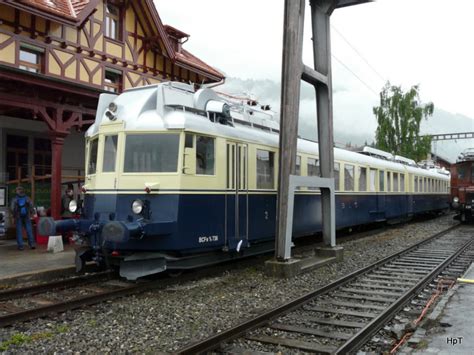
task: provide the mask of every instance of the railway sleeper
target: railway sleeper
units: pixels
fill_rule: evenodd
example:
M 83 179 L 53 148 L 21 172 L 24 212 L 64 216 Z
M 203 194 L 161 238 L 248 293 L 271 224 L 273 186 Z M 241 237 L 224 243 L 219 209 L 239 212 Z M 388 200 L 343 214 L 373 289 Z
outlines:
M 327 307 L 336 306 L 340 306 L 357 309 L 366 309 L 379 310 L 383 310 L 386 308 L 383 306 L 381 306 L 373 304 L 352 303 L 332 300 L 325 300 L 320 303 L 320 304 Z
M 332 354 L 336 351 L 336 347 L 331 347 L 309 342 L 291 339 L 282 338 L 266 336 L 246 336 L 246 339 L 257 342 L 270 344 L 288 347 L 311 352 L 323 354 Z
M 329 308 L 318 306 L 305 306 L 303 309 L 305 310 L 317 312 L 336 314 L 347 315 L 356 317 L 367 318 L 373 318 L 378 315 L 375 313 L 370 313 L 353 311 L 344 309 L 336 308 Z
M 310 335 L 327 338 L 346 340 L 350 339 L 354 333 L 346 333 L 334 331 L 329 332 L 327 331 L 299 326 L 284 324 L 276 323 L 272 323 L 268 326 L 272 329 L 290 332 L 300 333 Z
M 345 287 L 343 287 L 339 290 L 356 294 L 358 294 L 375 295 L 387 297 L 396 298 L 400 297 L 403 293 L 403 291 L 395 292 L 378 291 L 370 290 L 363 290 L 355 288 Z

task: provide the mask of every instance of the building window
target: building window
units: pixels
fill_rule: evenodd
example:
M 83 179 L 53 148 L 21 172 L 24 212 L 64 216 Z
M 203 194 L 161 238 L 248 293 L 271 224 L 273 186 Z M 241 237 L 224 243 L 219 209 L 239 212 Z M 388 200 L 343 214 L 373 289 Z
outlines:
M 274 189 L 274 153 L 268 151 L 257 149 L 257 189 Z
M 24 136 L 11 135 L 7 135 L 7 144 L 6 148 L 7 152 L 6 161 L 6 167 L 8 175 L 6 180 L 14 180 L 29 177 L 28 160 L 28 137 Z
M 30 72 L 37 73 L 41 73 L 42 71 L 43 54 L 40 50 L 35 50 L 21 46 L 19 53 L 19 68 Z
M 117 93 L 121 92 L 122 86 L 122 75 L 114 71 L 109 70 L 105 70 L 104 85 L 104 90 L 109 91 L 107 92 Z
M 117 40 L 121 40 L 120 31 L 121 27 L 121 23 L 120 8 L 112 4 L 106 4 L 105 27 L 105 36 L 111 39 Z
M 34 141 L 34 157 L 35 175 L 39 176 L 43 176 L 51 174 L 51 140 L 47 139 L 36 138 Z

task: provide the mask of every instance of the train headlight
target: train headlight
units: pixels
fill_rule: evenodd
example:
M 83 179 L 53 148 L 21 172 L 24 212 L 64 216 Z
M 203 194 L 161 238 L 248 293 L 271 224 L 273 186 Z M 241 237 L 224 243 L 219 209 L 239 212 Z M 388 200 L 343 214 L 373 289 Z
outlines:
M 454 197 L 453 200 L 454 203 L 458 203 L 459 202 L 459 198 L 458 197 Z
M 144 207 L 143 201 L 142 201 L 138 199 L 136 200 L 134 200 L 132 204 L 132 210 L 134 214 L 140 214 L 143 210 L 143 205 Z
M 117 105 L 113 102 L 111 102 L 108 107 L 108 108 L 112 113 L 116 113 L 117 109 L 118 109 Z
M 76 201 L 75 200 L 71 200 L 69 203 L 68 208 L 69 212 L 74 213 L 77 211 L 78 206 Z
M 108 110 L 105 113 L 105 114 L 109 120 L 114 121 L 118 118 L 117 117 L 112 111 Z

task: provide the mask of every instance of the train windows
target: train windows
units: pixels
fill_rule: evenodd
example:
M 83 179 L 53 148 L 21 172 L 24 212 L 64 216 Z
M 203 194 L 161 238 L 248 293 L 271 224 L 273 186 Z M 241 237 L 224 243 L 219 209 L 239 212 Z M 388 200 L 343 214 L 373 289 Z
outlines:
M 296 175 L 300 176 L 301 174 L 301 156 L 297 155 L 296 157 L 295 170 L 295 175 Z
M 95 139 L 91 141 L 90 140 L 89 149 L 88 171 L 88 174 L 94 174 L 96 173 L 97 163 L 98 143 L 98 139 Z
M 391 172 L 387 172 L 387 191 L 390 192 L 391 190 Z
M 394 171 L 393 176 L 393 190 L 394 192 L 398 192 L 399 191 L 399 187 L 398 182 L 399 184 L 398 177 L 398 173 L 395 173 Z
M 196 135 L 196 174 L 209 175 L 214 175 L 214 138 Z
M 370 169 L 370 175 L 369 186 L 370 192 L 375 192 L 376 190 L 376 182 L 377 170 L 375 169 Z
M 194 135 L 192 134 L 187 133 L 185 136 L 185 148 L 193 148 L 194 146 Z
M 474 162 L 471 166 L 471 182 L 474 182 Z
M 466 176 L 466 167 L 465 165 L 461 165 L 457 167 L 457 176 L 459 180 L 464 180 L 464 179 Z
M 359 183 L 359 191 L 363 192 L 367 191 L 367 168 L 363 167 L 358 167 Z M 374 189 L 375 191 L 375 188 Z
M 268 151 L 257 149 L 257 189 L 274 189 L 274 153 Z
M 354 165 L 344 164 L 344 190 L 347 191 L 354 191 L 354 172 L 355 170 Z
M 418 177 L 416 176 L 414 176 L 414 192 L 418 192 Z
M 117 149 L 117 135 L 112 135 L 114 136 L 105 136 L 104 150 L 103 163 L 103 172 L 114 172 L 115 170 L 116 159 Z
M 334 169 L 335 185 L 335 189 L 336 191 L 340 191 L 340 163 L 335 162 L 334 165 Z
M 400 192 L 405 192 L 405 174 L 401 173 L 400 176 Z
M 126 138 L 125 153 L 124 172 L 135 173 L 151 172 L 155 173 L 160 172 L 176 172 L 178 159 L 179 145 L 179 134 L 129 134 Z
M 308 158 L 307 161 L 307 175 L 310 176 L 320 176 L 319 161 L 318 159 Z
M 385 191 L 384 185 L 384 181 L 385 173 L 383 170 L 380 170 L 379 173 L 379 191 L 381 192 Z

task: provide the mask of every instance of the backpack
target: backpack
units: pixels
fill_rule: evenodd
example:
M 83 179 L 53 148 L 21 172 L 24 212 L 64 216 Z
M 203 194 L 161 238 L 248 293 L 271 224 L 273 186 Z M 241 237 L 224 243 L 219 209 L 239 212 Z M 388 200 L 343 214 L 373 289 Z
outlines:
M 21 217 L 24 217 L 28 215 L 27 197 L 25 196 L 21 196 L 23 197 L 17 197 L 17 202 L 19 210 L 19 213 Z

